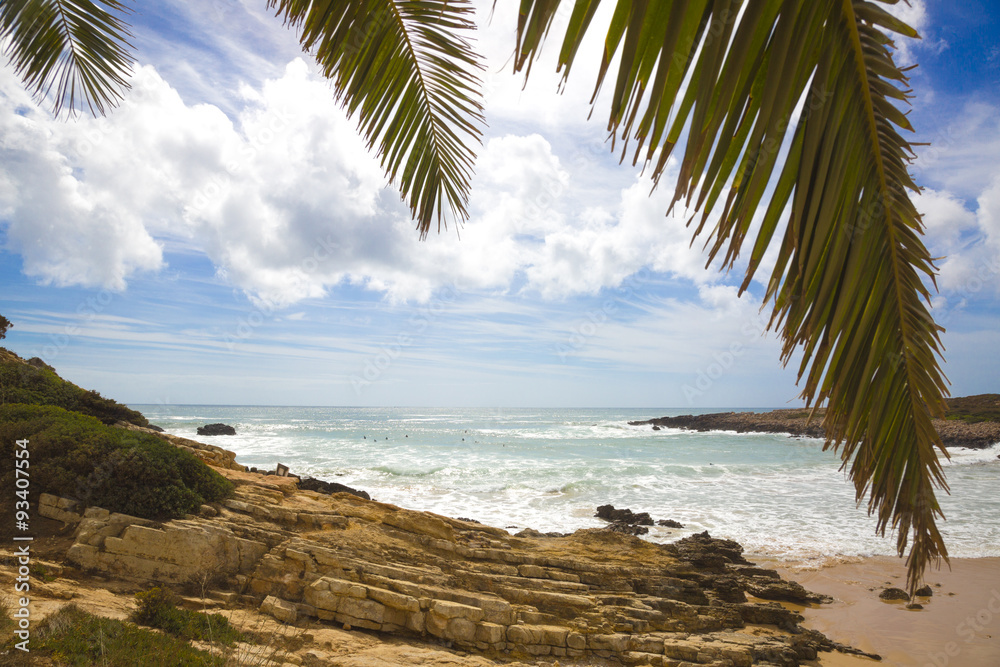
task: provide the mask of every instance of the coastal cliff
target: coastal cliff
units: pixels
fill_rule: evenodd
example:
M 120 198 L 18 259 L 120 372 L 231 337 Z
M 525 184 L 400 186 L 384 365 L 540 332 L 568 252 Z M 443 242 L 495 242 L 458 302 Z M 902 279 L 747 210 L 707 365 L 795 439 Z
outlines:
M 642 421 L 629 421 L 630 426 L 649 425 L 659 428 L 677 428 L 696 431 L 729 431 L 741 433 L 757 432 L 762 433 L 781 433 L 795 436 L 824 438 L 824 431 L 821 424 L 824 410 L 819 408 L 810 417 L 810 411 L 805 409 L 781 409 L 762 412 L 730 412 L 655 418 Z M 934 419 L 933 423 L 946 447 L 988 448 L 1000 442 L 1000 395 L 989 394 L 976 396 L 949 399 L 949 412 L 946 419 Z

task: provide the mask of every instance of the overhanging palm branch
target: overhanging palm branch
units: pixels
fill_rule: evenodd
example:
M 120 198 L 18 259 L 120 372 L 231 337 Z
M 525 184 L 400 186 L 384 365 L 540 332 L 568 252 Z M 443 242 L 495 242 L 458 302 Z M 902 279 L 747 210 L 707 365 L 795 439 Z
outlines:
M 925 305 L 935 270 L 920 239 L 921 223 L 906 191 L 917 188 L 906 171 L 911 149 L 896 129 L 910 126 L 894 103 L 907 100 L 906 77 L 892 62 L 886 30 L 916 36 L 879 6 L 892 0 L 617 0 L 597 84 L 599 89 L 616 61 L 608 130 L 660 180 L 672 150 L 686 135 L 675 197 L 702 211 L 695 235 L 716 218 L 708 235 L 709 261 L 719 256 L 732 268 L 752 230 L 755 234 L 742 289 L 747 289 L 784 216 L 788 219 L 764 301 L 774 302 L 772 324 L 782 332 L 784 363 L 801 352 L 799 375 L 808 404 L 826 404 L 827 446 L 839 449 L 861 500 L 866 496 L 882 533 L 892 526 L 902 555 L 912 534 L 909 574 L 911 592 L 931 559 L 948 555 L 934 521 L 940 514 L 934 487 L 947 488 L 936 452 L 945 452 L 929 418 L 942 413 L 945 382 L 939 367 L 940 334 Z M 480 137 L 479 59 L 461 34 L 471 28 L 469 0 L 347 1 L 268 0 L 300 32 L 303 46 L 312 52 L 372 146 L 377 146 L 386 173 L 398 183 L 424 236 L 445 207 L 464 219 L 475 143 Z M 121 98 L 129 63 L 122 4 L 81 0 L 6 0 L 0 4 L 0 32 L 8 56 L 35 95 L 54 98 L 56 112 L 82 101 L 98 114 Z M 548 30 L 561 0 L 521 0 L 515 68 L 527 71 Z M 576 0 L 559 55 L 567 75 L 601 0 Z M 751 224 L 757 210 L 765 211 L 759 228 Z
M 675 197 L 698 210 L 695 236 L 716 219 L 708 235 L 709 263 L 718 256 L 731 268 L 755 228 L 741 292 L 749 285 L 784 216 L 788 218 L 764 301 L 773 303 L 771 326 L 781 330 L 784 364 L 798 354 L 802 397 L 811 405 L 826 404 L 826 447 L 839 449 L 861 502 L 866 496 L 881 535 L 890 527 L 897 531 L 897 550 L 902 556 L 912 535 L 907 581 L 912 594 L 930 561 L 948 556 L 935 521 L 941 514 L 934 487 L 947 489 L 937 452 L 948 456 L 930 420 L 943 412 L 946 383 L 940 369 L 940 330 L 927 310 L 930 296 L 924 280 L 934 281 L 935 268 L 920 238 L 922 224 L 906 190 L 917 190 L 906 169 L 912 150 L 897 128 L 912 129 L 895 104 L 909 99 L 904 73 L 893 63 L 887 30 L 916 38 L 916 33 L 873 2 L 844 0 L 618 0 L 607 35 L 597 88 L 609 78 L 614 82 L 608 130 L 634 162 L 643 161 L 658 183 L 673 148 L 686 133 Z M 522 0 L 516 69 L 529 69 L 558 9 L 559 0 Z M 564 37 L 558 66 L 567 74 L 600 0 L 577 0 Z M 751 226 L 757 210 L 765 211 L 759 229 Z
M 123 3 L 113 0 L 3 0 L 0 4 L 0 43 L 4 44 L 4 52 L 27 87 L 39 101 L 50 99 L 56 116 L 65 109 L 74 113 L 78 105 L 85 104 L 92 113 L 104 114 L 122 99 L 132 67 L 131 46 L 127 40 L 131 36 L 123 17 L 128 12 Z
M 276 8 L 287 23 L 300 30 L 302 47 L 313 54 L 326 76 L 333 80 L 336 92 L 351 116 L 356 114 L 370 149 L 377 145 L 383 168 L 391 179 L 397 182 L 424 237 L 436 216 L 439 231 L 445 204 L 460 219 L 467 218 L 467 198 L 475 156 L 472 144 L 480 141 L 483 120 L 479 77 L 480 59 L 462 34 L 475 28 L 470 18 L 474 10 L 469 0 L 429 0 L 404 2 L 396 0 L 269 0 L 268 7 Z

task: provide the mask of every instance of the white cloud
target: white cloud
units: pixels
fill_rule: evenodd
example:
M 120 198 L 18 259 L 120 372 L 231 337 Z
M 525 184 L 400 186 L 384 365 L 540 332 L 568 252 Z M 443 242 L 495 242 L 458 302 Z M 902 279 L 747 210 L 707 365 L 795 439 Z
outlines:
M 386 186 L 382 171 L 331 94 L 328 84 L 297 59 L 277 78 L 257 87 L 242 85 L 243 111 L 232 121 L 213 104 L 189 104 L 149 66 L 138 68 L 129 101 L 109 118 L 56 122 L 37 109 L 18 116 L 15 103 L 1 110 L 8 155 L 0 172 L 0 196 L 13 247 L 24 255 L 26 271 L 44 281 L 123 288 L 133 272 L 163 267 L 161 242 L 179 242 L 205 252 L 222 277 L 257 300 L 279 307 L 323 295 L 333 286 L 347 282 L 385 293 L 389 298 L 425 300 L 444 285 L 481 290 L 523 289 L 552 299 L 613 287 L 644 266 L 701 284 L 717 280 L 717 274 L 705 271 L 700 245 L 692 249 L 684 211 L 665 217 L 672 193 L 664 188 L 650 196 L 651 181 L 609 161 L 601 144 L 568 146 L 562 156 L 539 134 L 497 136 L 487 140 L 478 165 L 471 200 L 471 219 L 459 235 L 452 230 L 420 243 L 406 209 Z M 13 101 L 23 92 L 6 69 L 4 93 Z
M 137 270 L 156 270 L 162 266 L 161 250 L 145 227 L 137 211 L 121 203 L 106 189 L 92 182 L 87 174 L 65 154 L 67 125 L 44 122 L 11 74 L 8 67 L 0 71 L 0 92 L 10 104 L 0 110 L 0 213 L 9 223 L 7 227 L 8 246 L 22 255 L 25 274 L 61 286 L 77 284 L 122 289 L 127 276 Z
M 921 39 L 914 39 L 890 32 L 890 36 L 896 45 L 896 51 L 894 57 L 896 64 L 900 66 L 910 66 L 919 62 L 923 54 L 939 54 L 949 48 L 949 43 L 946 39 L 939 37 L 935 29 L 934 17 L 929 13 L 925 0 L 909 0 L 905 2 L 899 2 L 894 5 L 883 7 L 919 33 Z
M 915 204 L 924 217 L 927 228 L 927 243 L 932 255 L 945 257 L 939 263 L 940 274 L 937 281 L 942 294 L 934 299 L 935 317 L 939 323 L 947 325 L 956 312 L 963 310 L 970 300 L 1000 294 L 1000 174 L 978 198 L 976 212 L 971 211 L 959 200 L 950 194 L 926 190 L 915 198 Z
M 1000 172 L 1000 109 L 993 105 L 981 102 L 972 102 L 961 107 L 955 121 L 941 127 L 928 137 L 931 146 L 917 148 L 918 159 L 914 164 L 914 171 L 919 181 L 953 193 L 964 199 L 973 200 L 986 189 Z

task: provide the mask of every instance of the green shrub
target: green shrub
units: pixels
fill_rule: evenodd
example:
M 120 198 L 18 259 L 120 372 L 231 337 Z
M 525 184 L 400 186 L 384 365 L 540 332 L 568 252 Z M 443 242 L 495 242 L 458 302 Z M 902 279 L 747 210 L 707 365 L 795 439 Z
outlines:
M 15 624 L 13 619 L 10 615 L 11 611 L 11 604 L 8 597 L 5 593 L 0 593 L 0 637 L 4 637 L 9 636 L 9 633 L 15 629 Z
M 14 450 L 18 439 L 29 439 L 31 492 L 33 500 L 43 492 L 76 498 L 88 505 L 100 506 L 112 511 L 153 519 L 176 518 L 195 511 L 200 504 L 219 501 L 232 493 L 233 485 L 193 455 L 151 434 L 106 426 L 95 418 L 52 406 L 15 404 L 0 407 L 0 487 L 14 488 Z
M 155 587 L 147 591 L 136 594 L 137 608 L 130 617 L 136 623 L 160 629 L 172 635 L 189 640 L 207 640 L 229 646 L 244 639 L 243 635 L 229 624 L 229 620 L 219 614 L 209 614 L 182 609 L 176 606 L 176 598 L 169 589 Z
M 39 359 L 34 358 L 26 362 L 4 348 L 0 348 L 0 404 L 20 403 L 38 405 L 51 405 L 92 416 L 109 425 L 122 420 L 143 427 L 150 425 L 143 415 L 113 400 L 102 397 L 98 392 L 85 390 L 59 377 L 52 368 Z
M 174 667 L 181 665 L 196 667 L 202 666 L 221 667 L 225 664 L 225 658 L 196 649 L 181 639 L 144 629 L 122 621 L 99 617 L 86 612 L 71 604 L 46 618 L 33 630 L 30 644 L 32 657 L 46 658 L 55 664 L 82 667 L 101 665 L 108 667 Z

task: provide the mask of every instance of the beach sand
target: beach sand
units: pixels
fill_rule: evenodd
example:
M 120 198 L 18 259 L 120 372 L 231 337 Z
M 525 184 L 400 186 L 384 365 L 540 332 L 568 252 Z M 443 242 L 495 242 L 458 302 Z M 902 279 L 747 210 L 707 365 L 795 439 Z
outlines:
M 933 596 L 916 600 L 925 606 L 922 610 L 907 610 L 904 602 L 885 602 L 877 597 L 885 587 L 905 588 L 905 564 L 903 559 L 876 557 L 809 570 L 770 563 L 784 577 L 796 580 L 808 589 L 835 598 L 835 603 L 796 608 L 805 616 L 805 627 L 817 629 L 835 641 L 883 656 L 881 662 L 837 653 L 823 654 L 815 664 L 824 667 L 871 667 L 876 664 L 911 667 L 1000 667 L 1000 558 L 952 559 L 950 571 L 946 564 L 940 570 L 930 569 L 925 580 L 933 589 Z

